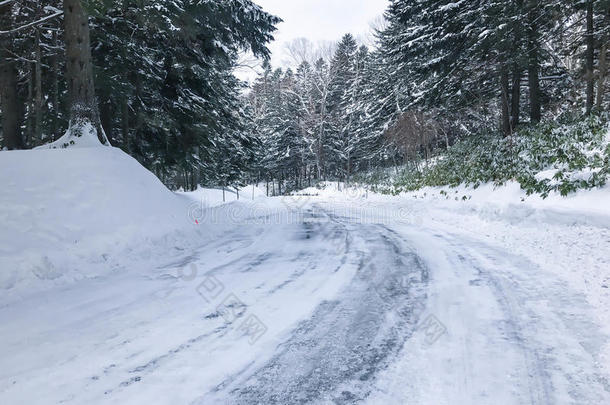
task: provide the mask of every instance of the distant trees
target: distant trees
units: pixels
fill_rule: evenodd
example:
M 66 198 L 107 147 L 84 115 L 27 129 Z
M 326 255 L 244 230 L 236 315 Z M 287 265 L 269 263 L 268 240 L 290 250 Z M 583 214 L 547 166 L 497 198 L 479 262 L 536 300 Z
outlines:
M 256 127 L 262 141 L 260 175 L 266 179 L 279 182 L 278 192 L 293 189 L 310 183 L 312 179 L 326 179 L 337 178 L 348 181 L 353 173 L 370 166 L 370 162 L 381 152 L 383 134 L 369 118 L 375 116 L 380 88 L 372 92 L 373 77 L 377 75 L 373 70 L 368 48 L 359 46 L 352 35 L 347 34 L 341 39 L 330 59 L 318 58 L 312 66 L 307 60 L 302 61 L 296 71 L 278 69 L 274 70 L 267 64 L 252 87 L 249 97 L 255 116 Z
M 302 63 L 295 74 L 279 70 L 272 74 L 269 66 L 253 87 L 249 100 L 257 102 L 256 112 L 275 111 L 272 115 L 257 114 L 256 127 L 269 150 L 283 144 L 286 131 L 302 141 L 292 141 L 292 154 L 299 144 L 301 159 L 294 159 L 279 167 L 275 158 L 258 170 L 269 179 L 298 185 L 301 180 L 289 180 L 286 173 L 309 173 L 320 179 L 336 179 L 348 181 L 354 173 L 374 167 L 399 164 L 430 158 L 435 148 L 448 148 L 455 138 L 498 132 L 509 138 L 522 125 L 533 124 L 569 109 L 580 108 L 586 114 L 605 109 L 610 0 L 481 0 L 465 1 L 443 0 L 391 0 L 385 16 L 387 22 L 379 25 L 376 49 L 360 48 L 351 34 L 342 38 L 332 56 L 318 60 L 315 64 Z M 310 59 L 316 52 L 306 40 L 292 42 L 288 50 L 295 62 Z M 295 94 L 299 108 L 286 110 L 277 107 L 290 102 Z

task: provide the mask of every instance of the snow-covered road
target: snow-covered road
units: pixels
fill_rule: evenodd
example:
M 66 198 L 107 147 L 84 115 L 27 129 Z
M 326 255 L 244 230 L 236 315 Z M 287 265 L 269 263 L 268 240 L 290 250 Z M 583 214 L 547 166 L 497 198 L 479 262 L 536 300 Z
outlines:
M 468 235 L 414 219 L 423 213 L 383 204 L 374 210 L 352 209 L 336 202 L 303 198 L 248 205 L 231 205 L 218 208 L 210 215 L 232 219 L 235 224 L 193 243 L 196 248 L 177 246 L 128 263 L 123 271 L 39 293 L 0 307 L 0 404 L 306 404 L 610 404 L 610 383 L 599 364 L 600 352 L 609 339 L 597 324 L 584 296 L 524 256 Z

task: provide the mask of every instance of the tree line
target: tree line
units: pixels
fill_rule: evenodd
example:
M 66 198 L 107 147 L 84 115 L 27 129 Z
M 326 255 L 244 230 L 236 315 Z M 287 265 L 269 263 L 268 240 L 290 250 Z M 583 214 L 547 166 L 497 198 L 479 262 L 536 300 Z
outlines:
M 589 115 L 607 109 L 607 56 L 610 0 L 390 0 L 383 25 L 375 31 L 376 45 L 366 47 L 347 33 L 330 52 L 293 51 L 299 61 L 291 69 L 271 67 L 266 46 L 280 21 L 249 0 L 96 0 L 50 0 L 44 4 L 34 0 L 0 0 L 0 88 L 3 148 L 29 148 L 55 141 L 67 130 L 66 146 L 81 134 L 93 132 L 101 142 L 117 146 L 138 159 L 170 187 L 192 189 L 200 185 L 232 186 L 266 179 L 279 194 L 322 180 L 350 180 L 359 173 L 381 167 L 412 165 L 414 170 L 460 139 L 476 135 L 512 137 L 519 129 L 573 110 Z M 233 75 L 240 53 L 248 51 L 264 61 L 260 74 L 249 89 Z
M 610 26 L 610 2 L 603 0 L 418 0 L 391 0 L 385 15 L 386 25 L 376 30 L 377 45 L 371 49 L 359 45 L 352 35 L 343 36 L 332 56 L 303 61 L 293 69 L 274 69 L 267 64 L 257 79 L 250 95 L 250 103 L 254 111 L 256 127 L 263 145 L 258 170 L 267 178 L 284 185 L 284 189 L 297 188 L 313 179 L 335 179 L 349 181 L 353 174 L 373 168 L 411 164 L 415 171 L 438 151 L 465 137 L 486 134 L 511 137 L 523 126 L 534 125 L 544 119 L 552 119 L 567 111 L 581 110 L 584 116 L 607 108 L 606 91 L 608 30 Z

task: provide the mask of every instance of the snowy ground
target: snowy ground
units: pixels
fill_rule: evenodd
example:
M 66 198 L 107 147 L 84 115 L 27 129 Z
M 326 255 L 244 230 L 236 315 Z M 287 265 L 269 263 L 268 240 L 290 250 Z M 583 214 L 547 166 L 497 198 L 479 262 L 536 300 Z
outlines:
M 195 195 L 167 195 L 161 186 L 113 149 L 105 152 L 116 168 L 106 172 L 95 171 L 96 159 L 83 151 L 71 151 L 94 170 L 93 182 L 65 196 L 78 182 L 78 176 L 45 189 L 27 173 L 2 174 L 13 165 L 5 159 L 22 158 L 4 151 L 0 156 L 1 208 L 4 270 L 11 266 L 0 299 L 0 404 L 100 403 L 141 404 L 356 404 L 610 404 L 609 285 L 610 217 L 601 204 L 608 201 L 607 189 L 571 200 L 523 201 L 516 190 L 453 190 L 449 199 L 437 189 L 398 197 L 369 195 L 361 190 L 307 190 L 304 197 L 266 198 L 260 193 L 223 205 L 212 202 L 218 192 L 201 190 Z M 132 173 L 104 194 L 105 183 L 129 166 Z M 77 247 L 69 238 L 83 227 L 92 231 L 79 233 Z M 19 224 L 34 215 L 30 227 L 20 231 Z M 60 155 L 38 155 L 50 160 L 55 168 Z M 24 179 L 32 183 L 17 194 L 17 187 Z M 49 204 L 27 201 L 44 195 Z M 39 260 L 57 276 L 40 271 Z M 154 205 L 144 207 L 133 202 L 148 200 Z M 117 209 L 112 218 L 103 208 Z M 209 203 L 195 203 L 204 195 Z M 59 174 L 70 177 L 68 167 Z M 83 215 L 89 205 L 92 216 Z

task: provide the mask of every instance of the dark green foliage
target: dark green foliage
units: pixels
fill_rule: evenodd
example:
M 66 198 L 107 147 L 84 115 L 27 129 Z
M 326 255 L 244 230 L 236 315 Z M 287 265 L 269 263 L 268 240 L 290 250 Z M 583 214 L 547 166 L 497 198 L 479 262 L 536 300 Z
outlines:
M 93 52 L 98 70 L 98 85 L 101 104 L 110 106 L 108 110 L 102 108 L 103 122 L 108 122 L 111 138 L 167 182 L 191 189 L 202 183 L 228 185 L 241 181 L 253 158 L 255 135 L 248 124 L 251 119 L 239 96 L 241 85 L 232 73 L 239 52 L 246 49 L 263 58 L 268 56 L 266 45 L 279 20 L 265 13 L 250 1 L 196 1 L 177 0 L 161 3 L 149 1 L 139 2 L 126 0 L 98 2 L 92 8 L 96 26 L 93 30 Z
M 538 194 L 545 197 L 554 192 L 566 195 L 579 189 L 591 189 L 605 185 L 610 175 L 610 143 L 608 137 L 607 116 L 594 116 L 584 119 L 568 115 L 556 121 L 548 121 L 522 130 L 512 138 L 491 135 L 470 137 L 458 142 L 445 153 L 438 156 L 436 163 L 427 169 L 417 170 L 406 170 L 394 178 L 393 184 L 388 185 L 388 180 L 391 176 L 386 177 L 383 188 L 385 192 L 393 193 L 416 190 L 426 186 L 437 187 L 455 187 L 461 184 L 477 187 L 486 183 L 502 185 L 509 181 L 517 181 L 528 194 Z
M 239 52 L 247 51 L 263 59 L 269 58 L 267 45 L 279 19 L 268 14 L 250 0 L 171 0 L 165 1 L 143 0 L 81 0 L 89 15 L 96 95 L 98 99 L 101 123 L 112 145 L 120 147 L 133 156 L 171 187 L 193 188 L 202 183 L 220 185 L 239 184 L 249 170 L 257 142 L 250 111 L 241 97 L 243 86 L 233 74 Z M 26 147 L 36 146 L 58 138 L 66 130 L 67 102 L 65 76 L 65 51 L 60 17 L 18 32 L 12 38 L 12 51 L 18 59 L 21 80 L 19 90 L 25 118 L 22 126 Z M 16 26 L 29 23 L 63 8 L 60 0 L 41 2 L 30 0 L 16 0 L 12 9 Z M 35 80 L 36 69 L 42 69 L 42 85 L 38 86 Z M 38 42 L 42 49 L 41 62 L 37 63 L 35 52 Z M 34 104 L 39 86 L 43 93 L 40 106 Z

